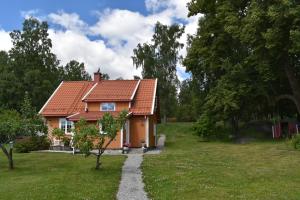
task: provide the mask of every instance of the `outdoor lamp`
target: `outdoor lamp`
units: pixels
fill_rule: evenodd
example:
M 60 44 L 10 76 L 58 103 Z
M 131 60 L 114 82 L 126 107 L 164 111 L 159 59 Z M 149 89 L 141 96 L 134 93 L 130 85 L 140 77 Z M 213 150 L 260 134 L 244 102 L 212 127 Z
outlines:
M 12 142 L 11 140 L 9 143 L 10 148 L 12 149 L 14 144 L 13 140 Z

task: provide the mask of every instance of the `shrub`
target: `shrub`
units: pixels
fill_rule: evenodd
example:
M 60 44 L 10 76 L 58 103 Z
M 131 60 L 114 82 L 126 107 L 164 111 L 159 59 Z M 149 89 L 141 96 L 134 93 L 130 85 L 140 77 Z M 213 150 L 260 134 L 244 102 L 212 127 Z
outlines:
M 201 138 L 206 140 L 211 139 L 214 135 L 216 130 L 215 129 L 214 124 L 210 117 L 207 115 L 201 115 L 200 119 L 197 122 L 194 126 L 194 130 Z
M 293 136 L 291 140 L 291 143 L 294 149 L 300 149 L 300 134 L 297 134 Z
M 49 149 L 50 145 L 50 143 L 47 137 L 45 136 L 35 136 L 28 138 L 17 141 L 14 148 L 17 153 L 27 153 L 31 151 L 42 150 L 44 150 Z

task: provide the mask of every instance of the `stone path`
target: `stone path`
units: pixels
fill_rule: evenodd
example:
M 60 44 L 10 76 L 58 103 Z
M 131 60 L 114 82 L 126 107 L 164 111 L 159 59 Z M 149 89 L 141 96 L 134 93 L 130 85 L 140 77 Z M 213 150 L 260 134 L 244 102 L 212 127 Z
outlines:
M 140 167 L 141 164 L 143 160 L 143 154 L 128 154 L 128 158 L 126 160 L 122 169 L 122 176 L 121 181 L 119 186 L 119 190 L 117 194 L 117 199 L 120 200 L 148 200 L 147 195 L 144 189 L 144 184 L 142 178 L 142 173 Z
M 117 199 L 120 200 L 148 200 L 147 194 L 146 193 L 144 189 L 144 185 L 142 177 L 142 172 L 140 168 L 141 164 L 143 160 L 143 153 L 140 151 L 136 149 L 137 150 L 133 150 L 129 153 L 127 158 L 123 166 L 122 171 L 122 176 L 117 195 Z M 157 144 L 157 148 L 153 150 L 147 151 L 146 154 L 157 154 L 161 153 L 162 149 L 163 149 L 166 138 L 165 135 L 161 135 L 158 140 Z

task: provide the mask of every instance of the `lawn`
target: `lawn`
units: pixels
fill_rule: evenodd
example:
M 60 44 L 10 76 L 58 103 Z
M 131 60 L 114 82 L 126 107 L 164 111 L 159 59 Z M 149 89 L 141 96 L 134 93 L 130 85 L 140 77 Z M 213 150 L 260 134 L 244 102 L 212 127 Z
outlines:
M 294 151 L 283 142 L 258 142 L 247 144 L 237 144 L 217 142 L 201 142 L 197 136 L 192 133 L 191 123 L 174 123 L 172 124 L 160 125 L 158 131 L 167 135 L 166 147 L 164 152 L 159 155 L 146 155 L 143 164 L 143 171 L 146 190 L 152 199 L 241 199 L 261 199 L 265 200 L 282 199 L 300 199 L 300 151 Z
M 121 175 L 121 167 L 126 157 L 120 156 L 103 156 L 103 164 L 102 169 L 98 171 L 94 169 L 95 161 L 95 157 L 91 157 L 85 158 L 81 155 L 74 155 L 59 153 L 40 153 L 14 154 L 15 165 L 15 169 L 10 172 L 7 168 L 7 161 L 1 151 L 0 156 L 0 199 L 6 199 L 15 200 L 13 199 L 31 200 L 54 199 L 52 200 L 63 199 L 83 200 L 102 199 L 115 199 Z

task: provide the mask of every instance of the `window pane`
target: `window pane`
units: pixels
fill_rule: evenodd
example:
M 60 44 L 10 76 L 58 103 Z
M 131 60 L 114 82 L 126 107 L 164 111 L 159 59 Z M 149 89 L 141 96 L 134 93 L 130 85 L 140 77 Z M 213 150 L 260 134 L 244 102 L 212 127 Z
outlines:
M 65 133 L 66 121 L 67 120 L 62 119 L 60 121 L 60 129 L 64 131 Z
M 104 111 L 114 111 L 115 109 L 115 103 L 102 103 L 101 106 L 101 110 Z
M 72 122 L 71 121 L 67 121 L 67 132 L 70 133 L 72 129 Z

